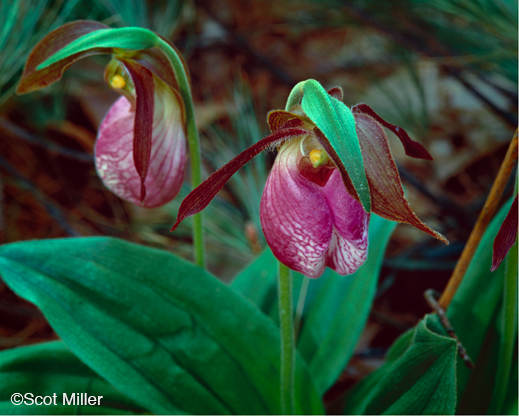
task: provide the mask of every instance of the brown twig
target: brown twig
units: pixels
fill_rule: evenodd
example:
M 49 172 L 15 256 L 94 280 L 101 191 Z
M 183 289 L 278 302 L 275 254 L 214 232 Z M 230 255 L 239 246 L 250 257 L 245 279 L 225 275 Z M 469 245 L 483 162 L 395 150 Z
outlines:
M 471 369 L 474 368 L 474 364 L 468 355 L 466 350 L 458 338 L 454 331 L 454 329 L 449 321 L 444 309 L 440 306 L 436 299 L 439 295 L 439 293 L 431 289 L 429 289 L 424 292 L 424 296 L 428 303 L 431 308 L 435 311 L 439 318 L 442 325 L 445 329 L 451 338 L 453 338 L 457 343 L 458 348 L 458 352 L 467 367 Z
M 516 128 L 516 131 L 488 196 L 482 210 L 472 231 L 450 279 L 439 300 L 439 306 L 444 309 L 447 309 L 455 293 L 461 282 L 484 233 L 497 208 L 506 184 L 511 174 L 517 158 L 518 144 L 518 133 Z

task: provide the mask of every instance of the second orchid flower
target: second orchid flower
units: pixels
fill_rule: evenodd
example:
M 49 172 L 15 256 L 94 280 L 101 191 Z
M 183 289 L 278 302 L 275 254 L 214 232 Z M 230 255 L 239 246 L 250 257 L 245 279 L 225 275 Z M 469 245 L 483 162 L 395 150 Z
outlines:
M 390 220 L 407 223 L 446 243 L 445 237 L 429 228 L 415 215 L 405 197 L 399 175 L 383 127 L 389 128 L 400 138 L 408 156 L 432 160 L 428 152 L 418 143 L 411 140 L 404 130 L 383 120 L 368 105 L 360 104 L 348 109 L 342 102 L 342 89 L 335 88 L 327 92 L 313 79 L 297 85 L 287 104 L 289 111 L 277 110 L 269 112 L 268 119 L 271 134 L 248 148 L 217 171 L 185 198 L 181 205 L 173 231 L 182 220 L 203 210 L 236 171 L 260 152 L 272 146 L 278 146 L 279 152 L 265 187 L 260 208 L 261 222 L 268 244 L 280 262 L 291 268 L 313 278 L 319 277 L 327 266 L 342 275 L 354 273 L 367 258 L 369 212 Z M 339 123 L 349 123 L 346 127 Z
M 151 32 L 137 28 L 112 29 L 100 23 L 91 21 L 77 21 L 68 23 L 49 33 L 33 49 L 27 61 L 17 92 L 21 94 L 43 88 L 59 80 L 66 69 L 79 59 L 92 55 L 111 53 L 113 58 L 105 72 L 105 78 L 108 84 L 122 95 L 111 107 L 100 126 L 95 147 L 96 169 L 104 184 L 119 197 L 145 207 L 156 207 L 171 201 L 178 193 L 183 181 L 186 155 L 186 116 L 173 66 L 164 52 L 157 48 L 158 37 Z

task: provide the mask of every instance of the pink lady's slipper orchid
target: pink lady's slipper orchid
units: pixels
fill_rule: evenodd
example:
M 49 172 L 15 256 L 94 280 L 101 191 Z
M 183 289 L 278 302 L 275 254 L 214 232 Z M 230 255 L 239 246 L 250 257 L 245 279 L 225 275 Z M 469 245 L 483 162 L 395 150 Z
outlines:
M 29 56 L 16 92 L 25 93 L 43 88 L 59 80 L 66 68 L 81 58 L 96 54 L 111 53 L 113 57 L 105 72 L 105 79 L 111 87 L 122 95 L 110 108 L 100 126 L 95 147 L 96 169 L 104 184 L 119 197 L 145 207 L 156 207 L 171 201 L 178 193 L 183 180 L 186 155 L 186 136 L 184 106 L 179 94 L 173 66 L 163 51 L 154 47 L 157 36 L 137 28 L 111 29 L 101 23 L 89 21 L 77 21 L 66 24 L 51 32 L 36 45 Z
M 319 160 L 324 151 L 317 140 L 311 135 L 282 144 L 265 186 L 260 207 L 260 215 L 262 226 L 267 242 L 275 256 L 284 264 L 292 269 L 312 278 L 320 277 L 327 265 L 341 275 L 353 274 L 367 259 L 369 215 L 355 199 L 351 197 L 345 188 L 339 171 L 329 166 L 313 167 Z
M 163 205 L 173 199 L 178 193 L 183 182 L 186 154 L 186 141 L 182 117 L 182 107 L 179 97 L 159 79 L 153 78 L 154 87 L 150 161 L 144 184 L 145 196 L 142 195 L 141 177 L 138 173 L 134 159 L 134 134 L 136 111 L 126 96 L 121 96 L 112 106 L 101 123 L 95 147 L 95 161 L 98 174 L 107 188 L 123 199 L 149 208 Z M 123 89 L 127 84 L 121 75 L 113 75 L 111 85 Z
M 269 112 L 268 121 L 272 133 L 247 149 L 217 171 L 185 198 L 181 205 L 173 231 L 182 220 L 204 209 L 232 175 L 242 166 L 262 151 L 276 145 L 279 151 L 264 190 L 260 210 L 261 223 L 268 243 L 274 254 L 283 264 L 312 278 L 320 277 L 327 265 L 341 275 L 354 273 L 367 258 L 369 212 L 365 211 L 341 157 L 336 152 L 330 141 L 309 117 L 305 114 L 300 105 L 293 105 L 289 111 L 277 110 Z M 367 105 L 359 104 L 351 110 L 369 189 L 371 212 L 388 219 L 410 224 L 447 243 L 442 235 L 432 230 L 417 218 L 405 198 L 397 168 L 390 151 L 388 141 L 382 126 L 389 128 L 400 138 L 409 156 L 432 160 L 429 154 L 419 143 L 412 141 L 404 130 L 384 121 Z M 342 90 L 334 87 L 326 96 L 342 102 Z M 338 118 L 332 116 L 328 123 L 337 123 Z

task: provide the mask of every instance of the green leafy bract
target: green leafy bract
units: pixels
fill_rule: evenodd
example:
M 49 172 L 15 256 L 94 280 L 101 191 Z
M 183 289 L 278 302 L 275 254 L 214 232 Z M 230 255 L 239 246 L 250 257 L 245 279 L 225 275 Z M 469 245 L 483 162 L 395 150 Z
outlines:
M 299 85 L 302 90 L 302 97 L 301 106 L 306 115 L 323 133 L 331 148 L 325 146 L 326 150 L 341 172 L 344 181 L 346 174 L 349 178 L 366 213 L 371 211 L 371 203 L 370 190 L 367 179 L 361 149 L 357 135 L 355 121 L 351 110 L 343 103 L 335 98 L 330 96 L 327 92 L 317 81 L 310 79 Z
M 40 64 L 36 69 L 41 70 L 59 61 L 67 58 L 75 54 L 93 49 L 102 48 L 129 50 L 141 50 L 155 47 L 158 42 L 158 36 L 149 30 L 135 27 L 130 28 L 108 29 L 100 29 L 82 36 L 68 44 Z

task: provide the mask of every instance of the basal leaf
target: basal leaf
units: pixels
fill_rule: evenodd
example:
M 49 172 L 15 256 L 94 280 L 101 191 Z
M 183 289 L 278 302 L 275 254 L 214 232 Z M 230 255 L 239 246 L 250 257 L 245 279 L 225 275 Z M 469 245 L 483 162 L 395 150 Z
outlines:
M 402 379 L 389 378 L 388 374 L 406 358 L 413 347 L 419 327 L 425 322 L 426 326 L 440 336 L 444 333 L 435 315 L 430 315 L 411 332 L 406 332 L 396 341 L 388 352 L 386 364 L 356 385 L 348 394 L 347 398 L 346 412 L 351 414 L 374 413 L 394 413 L 417 414 L 421 412 L 430 413 L 451 413 L 455 410 L 452 403 L 459 402 L 455 413 L 464 414 L 485 413 L 489 411 L 497 413 L 489 408 L 490 403 L 495 394 L 489 386 L 493 386 L 497 369 L 503 364 L 507 366 L 511 363 L 499 355 L 499 346 L 507 337 L 494 322 L 499 321 L 504 283 L 504 267 L 493 273 L 490 272 L 492 242 L 511 204 L 511 199 L 498 213 L 487 229 L 460 286 L 447 311 L 450 320 L 459 338 L 470 356 L 475 362 L 475 369 L 469 370 L 458 357 L 457 364 L 445 367 L 448 374 L 455 370 L 455 385 L 451 379 L 438 379 L 438 386 L 442 386 L 442 393 L 438 390 L 437 402 L 445 404 L 443 408 L 432 408 L 432 400 L 424 410 L 419 403 L 412 404 L 412 396 L 420 397 L 427 392 L 422 381 L 403 382 L 419 375 L 420 369 L 412 366 L 399 371 Z M 507 388 L 506 402 L 502 410 L 514 407 L 517 400 L 517 392 L 510 394 Z M 391 395 L 398 396 L 400 393 L 404 399 L 391 404 Z M 383 409 L 378 405 L 386 400 L 387 408 Z M 514 335 L 515 351 L 517 355 L 517 335 Z M 422 359 L 426 360 L 429 353 L 424 350 Z M 424 380 L 432 374 L 424 372 Z M 512 378 L 509 384 L 517 382 Z
M 453 414 L 456 406 L 456 341 L 447 336 L 440 324 L 437 315 L 427 315 L 416 327 L 406 350 L 401 355 L 393 357 L 378 370 L 360 383 L 351 391 L 347 398 L 346 414 Z M 401 346 L 405 346 L 409 338 L 409 333 L 405 333 Z
M 243 270 L 238 275 L 231 283 L 231 287 L 235 290 L 239 292 L 255 304 L 266 314 L 269 315 L 277 301 L 277 291 L 276 287 L 278 268 L 279 262 L 268 247 L 256 259 Z M 298 274 L 292 271 L 292 275 Z
M 505 259 L 505 274 L 503 296 L 503 300 L 498 323 L 499 327 L 499 343 L 498 359 L 495 384 L 491 402 L 489 406 L 489 413 L 502 414 L 506 394 L 512 377 L 512 373 L 516 373 L 517 365 L 513 368 L 512 363 L 517 354 L 514 350 L 517 346 L 518 282 L 518 251 L 516 245 L 508 249 L 508 254 Z M 517 195 L 512 205 L 517 212 Z
M 489 271 L 492 263 L 492 247 L 494 239 L 512 203 L 511 198 L 501 209 L 489 225 L 483 236 L 463 279 L 447 311 L 448 316 L 457 335 L 475 364 L 475 368 L 471 371 L 460 361 L 458 367 L 458 388 L 459 396 L 457 412 L 462 413 L 486 412 L 492 397 L 492 390 L 487 387 L 493 385 L 498 364 L 497 360 L 499 344 L 499 335 L 494 323 L 501 312 L 503 295 L 505 267 L 500 267 L 494 272 Z M 494 342 L 491 337 L 497 338 Z
M 369 244 L 368 259 L 355 274 L 347 276 L 340 276 L 332 272 L 324 280 L 318 279 L 317 284 L 310 282 L 313 298 L 306 311 L 298 345 L 299 350 L 308 363 L 321 395 L 335 382 L 352 356 L 354 349 L 367 320 L 373 301 L 386 247 L 396 224 L 372 214 L 369 227 Z
M 510 377 L 508 381 L 508 386 L 506 394 L 503 405 L 501 409 L 501 413 L 509 415 L 515 415 L 519 414 L 518 409 L 519 405 L 518 394 L 519 389 L 518 382 L 518 371 L 511 371 Z M 516 343 L 515 350 L 513 360 L 511 367 L 513 369 L 518 369 L 518 358 L 517 349 L 518 347 Z
M 328 94 L 324 88 L 315 80 L 307 80 L 302 86 L 303 95 L 301 103 L 302 108 L 306 115 L 323 133 L 329 146 L 323 143 L 325 149 L 340 171 L 344 181 L 350 180 L 365 211 L 370 213 L 371 205 L 370 190 L 366 176 L 364 163 L 356 130 L 355 121 L 351 110 L 344 104 Z
M 254 306 L 203 270 L 168 253 L 110 238 L 79 238 L 14 243 L 0 247 L 0 272 L 5 281 L 16 293 L 39 306 L 55 330 L 79 358 L 122 392 L 132 398 L 141 406 L 155 413 L 235 414 L 280 413 L 279 380 L 279 332 L 276 326 Z M 296 412 L 308 414 L 323 412 L 322 406 L 309 373 L 302 359 L 298 358 L 296 369 Z
M 370 223 L 368 260 L 354 275 L 340 276 L 328 269 L 320 278 L 309 282 L 301 328 L 298 340 L 298 349 L 308 363 L 321 395 L 335 382 L 351 357 L 360 334 L 365 325 L 372 303 L 385 250 L 392 232 L 397 224 L 372 214 Z M 247 297 L 277 322 L 276 284 L 277 260 L 268 248 L 264 253 L 240 273 L 232 283 L 232 287 Z M 304 277 L 298 273 L 292 273 L 294 281 L 294 304 L 297 304 L 300 288 Z
M 387 367 L 398 359 L 404 354 L 411 344 L 415 332 L 415 328 L 412 328 L 404 333 L 395 341 L 387 352 L 385 365 L 378 370 L 369 375 L 359 383 L 355 385 L 346 398 L 346 409 L 345 414 L 360 412 L 358 409 L 364 409 L 369 401 L 372 393 L 377 389 L 378 384 L 385 374 Z
M 141 414 L 146 411 L 139 406 L 112 386 L 78 359 L 62 342 L 52 342 L 12 349 L 0 353 L 0 414 L 137 414 Z M 15 393 L 25 394 L 31 392 L 33 396 L 27 397 L 28 403 L 37 396 L 51 396 L 56 393 L 55 405 L 46 405 L 26 404 L 14 405 L 11 401 L 11 396 Z M 85 393 L 89 396 L 97 397 L 102 396 L 97 405 L 80 404 L 72 405 L 67 404 L 75 393 Z

